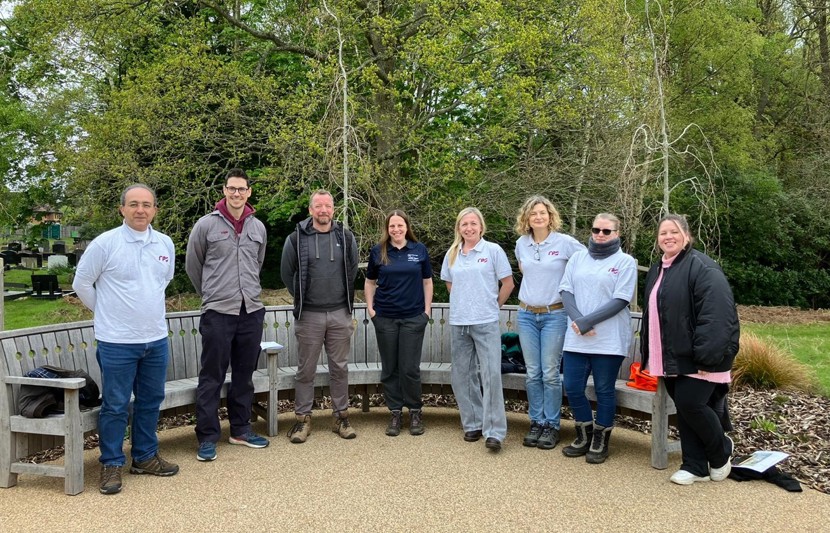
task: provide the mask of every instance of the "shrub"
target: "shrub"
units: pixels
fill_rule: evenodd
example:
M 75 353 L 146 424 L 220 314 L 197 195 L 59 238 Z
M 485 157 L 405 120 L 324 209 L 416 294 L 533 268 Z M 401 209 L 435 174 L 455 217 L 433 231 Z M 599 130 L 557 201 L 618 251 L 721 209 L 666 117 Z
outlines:
M 733 382 L 737 385 L 747 385 L 759 389 L 787 389 L 810 392 L 816 389 L 816 379 L 810 368 L 795 359 L 793 355 L 775 344 L 761 339 L 752 333 L 742 332 L 740 340 L 740 348 L 733 367 Z

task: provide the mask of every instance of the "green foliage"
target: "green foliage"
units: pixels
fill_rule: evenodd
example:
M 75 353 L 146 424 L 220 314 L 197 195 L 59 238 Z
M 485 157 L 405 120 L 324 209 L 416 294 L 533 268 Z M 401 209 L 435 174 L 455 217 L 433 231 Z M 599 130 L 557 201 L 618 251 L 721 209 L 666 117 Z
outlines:
M 741 0 L 663 2 L 438 0 L 382 2 L 290 2 L 251 1 L 241 5 L 208 1 L 123 3 L 119 0 L 21 0 L 0 33 L 0 222 L 24 227 L 37 204 L 66 206 L 67 222 L 82 224 L 87 238 L 119 224 L 118 197 L 124 186 L 139 180 L 157 189 L 160 207 L 154 226 L 172 236 L 181 254 L 193 223 L 221 198 L 220 184 L 229 166 L 242 166 L 255 178 L 253 204 L 269 229 L 267 284 L 276 287 L 279 251 L 284 238 L 305 214 L 308 192 L 321 186 L 334 191 L 365 256 L 388 209 L 407 210 L 419 236 L 438 259 L 450 244 L 455 213 L 469 204 L 483 209 L 491 238 L 511 250 L 514 213 L 529 194 L 544 193 L 560 208 L 568 231 L 585 240 L 592 215 L 605 210 L 621 214 L 627 243 L 643 265 L 654 256 L 652 223 L 663 199 L 652 148 L 630 142 L 637 127 L 659 130 L 655 71 L 645 5 L 658 41 L 666 43 L 666 60 L 659 64 L 671 139 L 692 124 L 670 157 L 671 206 L 697 220 L 709 253 L 720 257 L 740 302 L 830 306 L 830 237 L 818 226 L 830 208 L 830 100 L 816 61 L 819 28 L 803 25 L 799 6 Z M 621 182 L 629 155 L 645 165 L 625 188 Z M 170 291 L 188 290 L 187 279 L 180 274 Z M 703 191 L 702 167 L 714 176 Z
M 820 323 L 794 324 L 742 324 L 742 331 L 751 333 L 791 354 L 801 363 L 811 368 L 815 374 L 820 387 L 826 395 L 830 395 L 830 360 L 827 356 L 830 351 L 830 326 L 825 322 Z
M 789 353 L 772 342 L 761 339 L 752 333 L 743 332 L 740 341 L 740 349 L 733 366 L 733 382 L 737 385 L 743 384 L 762 389 L 789 389 L 809 392 L 815 389 L 815 377 L 810 368 L 797 360 Z

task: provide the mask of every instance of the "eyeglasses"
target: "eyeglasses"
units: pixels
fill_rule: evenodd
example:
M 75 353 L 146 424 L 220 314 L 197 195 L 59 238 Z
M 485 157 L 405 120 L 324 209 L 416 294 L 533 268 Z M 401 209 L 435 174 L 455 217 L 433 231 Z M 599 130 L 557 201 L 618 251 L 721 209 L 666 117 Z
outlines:
M 604 229 L 593 227 L 590 231 L 595 235 L 597 235 L 601 233 L 606 236 L 607 236 L 616 231 L 618 230 L 614 229 Z
M 242 194 L 246 193 L 249 189 L 249 187 L 235 187 L 225 186 L 225 188 L 228 192 L 232 194 L 237 193 Z
M 138 203 L 140 202 L 131 202 L 126 204 L 126 206 L 130 209 L 135 209 L 142 208 L 146 210 L 152 209 L 152 208 L 156 206 L 152 203 L 148 202 Z
M 540 261 L 540 253 L 539 244 L 535 243 L 533 244 L 534 248 L 534 258 L 536 261 Z

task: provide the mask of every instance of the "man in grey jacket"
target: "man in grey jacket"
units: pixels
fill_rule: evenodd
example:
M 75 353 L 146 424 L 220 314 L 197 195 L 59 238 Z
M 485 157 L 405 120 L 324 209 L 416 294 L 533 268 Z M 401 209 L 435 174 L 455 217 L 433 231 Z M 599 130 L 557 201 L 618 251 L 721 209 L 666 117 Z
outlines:
M 217 203 L 214 211 L 198 220 L 188 240 L 186 260 L 186 271 L 196 291 L 202 298 L 202 314 L 199 327 L 203 346 L 196 400 L 196 433 L 199 443 L 197 459 L 201 461 L 216 460 L 216 447 L 221 431 L 217 412 L 221 391 L 229 365 L 232 371 L 227 397 L 227 406 L 230 423 L 230 443 L 261 449 L 269 445 L 267 439 L 251 431 L 250 416 L 254 393 L 252 378 L 259 356 L 265 309 L 261 300 L 260 271 L 264 261 L 266 245 L 266 232 L 264 224 L 253 216 L 255 211 L 247 202 L 251 194 L 250 182 L 244 170 L 234 168 L 228 172 L 224 187 L 224 198 Z
M 327 352 L 334 420 L 333 431 L 343 438 L 350 439 L 357 436 L 348 419 L 348 373 L 347 366 L 354 326 L 352 315 L 354 296 L 354 284 L 358 264 L 357 245 L 353 234 L 333 219 L 334 203 L 331 193 L 320 189 L 311 195 L 309 210 L 311 217 L 299 223 L 295 231 L 286 240 L 282 254 L 281 271 L 282 280 L 294 298 L 295 334 L 297 341 L 299 362 L 295 385 L 295 413 L 297 420 L 288 435 L 292 443 L 304 443 L 311 432 L 311 413 L 314 397 L 314 381 L 318 358 L 324 345 Z

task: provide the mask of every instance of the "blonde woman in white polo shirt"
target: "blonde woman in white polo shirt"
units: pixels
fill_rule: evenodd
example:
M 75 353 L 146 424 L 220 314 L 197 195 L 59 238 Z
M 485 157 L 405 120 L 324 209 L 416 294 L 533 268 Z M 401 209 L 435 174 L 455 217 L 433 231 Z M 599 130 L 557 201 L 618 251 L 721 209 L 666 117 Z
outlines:
M 443 260 L 440 279 L 445 280 L 450 296 L 451 359 L 452 363 L 451 378 L 452 386 L 460 412 L 465 441 L 474 442 L 485 436 L 485 446 L 494 453 L 500 450 L 507 431 L 501 376 L 499 309 L 505 302 L 514 288 L 512 270 L 505 252 L 499 245 L 483 240 L 486 227 L 482 214 L 477 208 L 467 207 L 459 213 L 455 223 L 454 240 Z
M 553 449 L 559 441 L 562 386 L 560 375 L 560 364 L 567 325 L 567 317 L 559 292 L 559 285 L 570 257 L 586 248 L 573 237 L 558 232 L 561 226 L 561 218 L 553 204 L 545 196 L 535 195 L 527 199 L 517 214 L 515 230 L 520 236 L 516 243 L 515 253 L 522 276 L 519 292 L 518 331 L 523 355 L 527 369 L 526 386 L 531 427 L 522 445 L 547 450 Z

